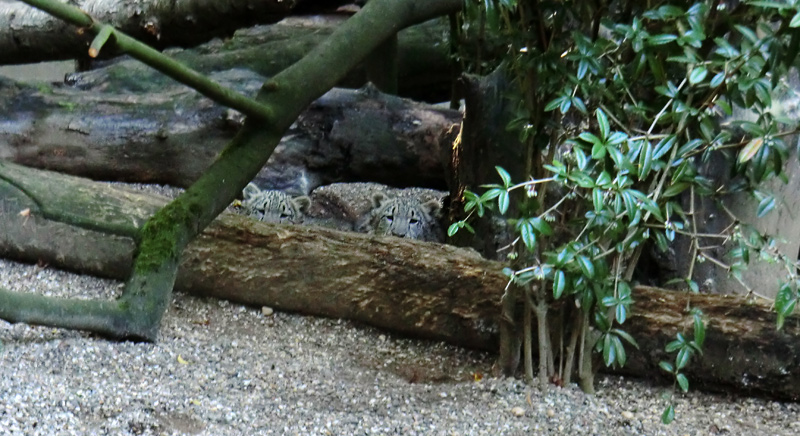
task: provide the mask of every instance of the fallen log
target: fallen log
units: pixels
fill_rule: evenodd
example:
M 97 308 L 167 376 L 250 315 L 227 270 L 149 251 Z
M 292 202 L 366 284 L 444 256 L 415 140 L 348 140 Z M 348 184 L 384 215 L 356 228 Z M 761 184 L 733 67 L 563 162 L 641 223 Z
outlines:
M 318 16 L 290 17 L 274 24 L 257 26 L 239 30 L 230 38 L 223 41 L 216 39 L 196 47 L 184 50 L 171 50 L 167 52 L 173 58 L 203 74 L 239 69 L 248 70 L 264 77 L 271 77 L 298 61 L 312 49 L 327 39 L 349 17 L 342 15 L 322 15 Z M 414 97 L 433 93 L 442 95 L 441 100 L 449 99 L 451 66 L 447 46 L 447 28 L 441 20 L 432 20 L 401 30 L 397 35 L 397 59 L 399 95 Z M 132 59 L 123 57 L 107 62 L 98 62 L 104 67 L 67 75 L 65 81 L 67 85 L 86 90 L 111 91 L 122 94 L 138 94 L 144 92 L 157 92 L 175 83 L 172 79 Z M 342 87 L 356 88 L 364 85 L 367 74 L 362 66 L 350 72 L 338 85 Z
M 180 45 L 193 45 L 217 36 L 227 36 L 236 29 L 254 23 L 273 22 L 290 13 L 295 3 L 278 0 L 255 2 L 234 0 L 220 4 L 200 2 L 191 0 L 166 3 L 151 1 L 138 2 L 82 0 L 75 4 L 101 21 L 108 23 L 132 36 L 158 48 Z M 28 63 L 87 57 L 86 48 L 92 38 L 69 24 L 20 2 L 0 3 L 0 51 L 4 54 L 0 64 Z
M 228 37 L 237 29 L 260 23 L 272 23 L 292 13 L 300 11 L 305 14 L 327 10 L 334 10 L 339 2 L 301 0 L 297 1 L 269 0 L 254 2 L 247 0 L 230 0 L 223 3 L 186 0 L 167 2 L 148 0 L 134 2 L 101 0 L 78 0 L 75 5 L 100 20 L 147 44 L 160 49 L 177 46 L 193 46 L 215 37 Z M 80 58 L 87 58 L 87 45 L 93 38 L 65 22 L 19 2 L 0 2 L 0 51 L 3 55 L 0 64 L 16 64 Z
M 111 92 L 88 92 L 70 88 L 45 88 L 10 83 L 0 86 L 0 158 L 30 166 L 98 179 L 188 186 L 200 176 L 240 127 L 242 119 L 237 113 L 216 105 L 186 87 L 176 86 L 134 96 L 121 95 Z M 457 111 L 442 109 L 377 92 L 333 89 L 308 107 L 285 136 L 256 180 L 264 188 L 287 190 L 294 195 L 307 194 L 315 187 L 333 182 L 370 180 L 388 185 L 444 188 L 444 180 L 440 154 L 461 117 Z M 245 93 L 255 92 L 263 82 L 263 77 L 241 70 L 213 75 L 219 81 Z
M 471 348 L 496 350 L 500 298 L 507 279 L 500 272 L 502 264 L 479 257 L 474 251 L 432 243 L 343 232 L 315 227 L 270 225 L 227 213 L 216 220 L 185 252 L 176 287 L 193 293 L 306 314 L 350 319 L 403 334 L 449 342 Z M 800 315 L 790 316 L 781 332 L 775 329 L 775 315 L 766 303 L 734 296 L 694 295 L 638 286 L 634 293 L 634 312 L 623 327 L 638 340 L 642 351 L 629 350 L 628 365 L 610 371 L 653 378 L 660 360 L 673 360 L 662 349 L 678 332 L 689 333 L 693 321 L 686 308 L 700 308 L 705 314 L 708 327 L 703 357 L 686 368 L 693 386 L 711 390 L 726 390 L 792 400 L 800 400 Z M 55 266 L 107 277 L 126 277 L 134 244 L 126 238 L 99 231 L 102 224 L 125 234 L 125 227 L 138 227 L 165 199 L 104 184 L 0 162 L 0 256 L 29 261 L 43 260 Z

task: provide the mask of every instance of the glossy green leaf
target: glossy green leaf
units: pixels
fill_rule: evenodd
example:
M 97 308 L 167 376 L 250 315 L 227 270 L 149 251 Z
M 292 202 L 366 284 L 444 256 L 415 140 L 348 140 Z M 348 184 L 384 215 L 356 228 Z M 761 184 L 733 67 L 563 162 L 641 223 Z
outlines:
M 503 182 L 504 187 L 508 188 L 511 184 L 511 178 L 509 174 L 506 170 L 499 166 L 494 167 L 500 176 Z
M 506 192 L 505 189 L 498 187 L 489 190 L 480 196 L 480 201 L 484 202 L 492 200 L 498 197 L 504 192 Z M 495 185 L 493 186 L 497 186 L 499 185 Z
M 594 209 L 595 212 L 599 212 L 604 206 L 604 201 L 603 203 L 604 195 L 604 191 L 599 188 L 594 188 L 592 192 L 592 197 Z
M 525 220 L 520 227 L 520 235 L 523 242 L 528 249 L 528 250 L 533 251 L 536 246 L 536 236 L 532 225 L 529 220 Z
M 618 304 L 615 309 L 615 316 L 617 320 L 620 324 L 622 324 L 626 321 L 627 317 L 627 310 L 626 306 L 622 304 Z
M 678 352 L 676 359 L 675 365 L 678 370 L 685 368 L 688 363 L 691 356 L 691 349 L 687 346 L 683 346 Z
M 566 114 L 569 110 L 572 104 L 571 99 L 565 98 L 559 107 L 559 111 L 563 114 Z
M 752 30 L 744 26 L 740 25 L 734 25 L 735 28 L 746 38 L 752 43 L 756 43 L 760 40 L 759 39 L 756 33 Z
M 556 258 L 556 265 L 565 265 L 573 259 L 575 255 L 573 251 L 568 247 L 563 248 L 558 254 Z
M 583 275 L 590 279 L 594 277 L 595 271 L 594 265 L 589 257 L 584 255 L 578 255 L 577 258 L 578 263 Z
M 582 59 L 579 61 L 578 68 L 576 74 L 578 80 L 582 80 L 586 75 L 588 71 L 589 67 L 589 63 L 586 59 Z
M 653 155 L 653 159 L 659 159 L 668 153 L 674 145 L 677 139 L 677 136 L 671 134 L 664 138 L 659 141 L 654 150 Z
M 763 138 L 755 138 L 748 142 L 748 144 L 743 147 L 740 152 L 738 158 L 738 163 L 744 163 L 752 159 L 755 154 L 759 152 L 764 143 Z
M 565 97 L 562 96 L 552 100 L 545 106 L 544 111 L 548 112 L 560 107 L 565 98 Z
M 691 140 L 677 150 L 677 155 L 679 158 L 686 157 L 690 153 L 699 147 L 704 142 L 700 139 L 696 138 Z
M 533 227 L 539 234 L 547 236 L 551 236 L 553 233 L 552 227 L 544 220 L 541 218 L 536 217 L 531 219 L 530 221 Z
M 596 185 L 602 187 L 609 187 L 611 184 L 612 178 L 611 180 L 611 175 L 606 171 L 602 171 L 600 175 L 597 178 L 595 182 Z
M 669 342 L 665 347 L 665 351 L 669 353 L 673 352 L 681 348 L 684 344 L 681 340 L 676 340 Z
M 757 209 L 757 217 L 760 218 L 764 216 L 771 211 L 775 207 L 776 201 L 773 195 L 768 195 L 759 202 Z
M 592 159 L 596 160 L 600 160 L 604 158 L 606 156 L 607 150 L 606 146 L 602 143 L 596 143 L 592 148 L 591 153 Z
M 611 133 L 607 139 L 606 143 L 610 145 L 615 145 L 620 144 L 624 142 L 628 139 L 628 137 L 625 133 L 617 131 Z
M 610 145 L 605 148 L 611 157 L 616 165 L 618 169 L 627 171 L 627 172 L 635 174 L 636 170 L 632 163 L 628 160 L 626 156 L 622 154 L 618 147 Z
M 654 35 L 647 38 L 647 44 L 651 46 L 656 46 L 665 44 L 669 43 L 678 39 L 677 35 L 669 34 L 660 34 L 658 35 Z
M 578 165 L 578 169 L 582 171 L 585 170 L 589 161 L 586 155 L 580 148 L 576 148 L 575 150 L 574 148 L 574 154 Z
M 605 334 L 603 337 L 603 359 L 606 367 L 611 367 L 616 359 L 616 350 L 612 343 L 612 336 L 609 334 Z
M 448 237 L 450 237 L 454 236 L 461 227 L 459 224 L 461 222 L 455 222 L 448 227 L 447 233 Z
M 718 73 L 711 79 L 710 84 L 711 87 L 715 88 L 723 84 L 726 78 L 726 74 L 725 72 L 722 72 Z
M 684 182 L 680 182 L 675 184 L 674 184 L 667 187 L 663 194 L 663 197 L 667 198 L 675 196 L 679 194 L 689 187 L 691 184 Z
M 689 382 L 687 378 L 684 374 L 680 373 L 676 375 L 676 379 L 681 389 L 684 393 L 688 392 L 689 386 Z
M 625 207 L 627 215 L 632 219 L 635 215 L 635 214 L 638 209 L 635 197 L 631 194 L 630 190 L 624 190 L 621 194 Z
M 555 299 L 559 299 L 563 294 L 566 287 L 566 278 L 565 273 L 561 270 L 556 270 L 554 274 L 553 283 L 553 295 Z
M 610 307 L 614 306 L 618 304 L 618 300 L 616 297 L 612 296 L 605 296 L 601 301 L 602 305 L 606 307 Z
M 596 116 L 598 124 L 600 131 L 601 137 L 604 141 L 609 138 L 610 130 L 610 125 L 606 114 L 599 107 L 596 111 Z
M 706 78 L 708 71 L 704 66 L 698 66 L 691 70 L 688 78 L 690 84 L 697 84 L 702 82 Z
M 616 363 L 620 366 L 624 366 L 627 360 L 626 350 L 625 352 L 624 346 L 620 340 L 616 335 L 612 335 L 612 341 L 611 341 L 615 351 L 616 359 Z
M 614 328 L 616 329 L 612 329 L 612 333 L 613 332 L 623 339 L 635 348 L 639 350 L 639 346 L 638 344 L 635 340 L 630 334 L 623 330 Z
M 638 176 L 640 180 L 646 179 L 649 174 L 652 167 L 653 155 L 653 147 L 649 141 L 644 141 L 641 151 L 639 155 L 639 167 Z
M 669 243 L 663 233 L 659 232 L 655 232 L 656 244 L 657 247 L 660 252 L 663 253 L 667 251 L 669 247 Z
M 509 193 L 506 191 L 501 191 L 498 197 L 498 204 L 499 212 L 504 215 L 507 211 L 509 206 L 510 201 L 509 198 Z
M 717 108 L 721 109 L 724 114 L 724 115 L 728 116 L 732 115 L 732 108 L 730 104 L 730 103 L 723 99 L 717 99 L 715 103 Z
M 662 423 L 666 425 L 672 423 L 670 422 L 674 421 L 675 415 L 674 405 L 670 404 L 664 411 L 662 414 L 661 419 Z
M 595 135 L 589 132 L 581 132 L 578 137 L 581 139 L 594 145 L 601 144 L 603 144 L 603 141 Z
M 671 363 L 664 361 L 660 361 L 659 363 L 659 367 L 663 370 L 668 373 L 673 373 L 674 369 L 673 365 Z
M 587 113 L 587 109 L 585 104 L 581 98 L 577 97 L 573 97 L 571 100 L 572 104 L 582 113 L 585 114 Z
M 705 326 L 700 316 L 696 316 L 694 320 L 694 340 L 696 344 L 700 347 L 702 347 L 704 343 L 706 334 Z
M 799 12 L 795 14 L 791 20 L 789 25 L 791 28 L 795 28 L 800 27 L 800 12 Z
M 743 130 L 747 133 L 753 136 L 760 137 L 766 135 L 766 130 L 761 125 L 754 122 L 748 121 L 740 121 L 735 123 L 737 125 Z
M 769 80 L 764 79 L 757 81 L 754 85 L 754 89 L 757 97 L 759 101 L 764 107 L 768 107 L 772 105 L 772 90 L 769 84 Z

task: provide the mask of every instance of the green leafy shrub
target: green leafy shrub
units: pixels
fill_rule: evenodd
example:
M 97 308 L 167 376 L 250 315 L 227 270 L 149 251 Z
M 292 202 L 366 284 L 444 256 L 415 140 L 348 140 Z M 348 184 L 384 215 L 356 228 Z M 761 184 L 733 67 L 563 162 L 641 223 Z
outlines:
M 733 241 L 727 264 L 698 243 L 700 232 L 693 212 L 696 198 L 746 192 L 758 200 L 757 216 L 762 217 L 775 207 L 776 198 L 761 186 L 774 177 L 786 178 L 784 168 L 791 151 L 783 138 L 795 132 L 794 122 L 774 97 L 787 94 L 786 75 L 795 63 L 800 41 L 800 3 L 796 1 L 617 2 L 466 0 L 464 12 L 457 23 L 458 39 L 482 41 L 480 50 L 461 49 L 459 57 L 465 70 L 478 73 L 501 68 L 514 84 L 515 117 L 507 127 L 518 134 L 529 171 L 513 175 L 498 166 L 500 184 L 485 185 L 483 194 L 467 192 L 464 199 L 468 215 L 482 216 L 490 210 L 507 215 L 516 235 L 507 274 L 511 283 L 504 298 L 524 305 L 525 375 L 533 380 L 531 313 L 537 317 L 540 384 L 557 377 L 569 383 L 575 365 L 583 389 L 591 390 L 593 370 L 589 352 L 596 351 L 606 366 L 626 364 L 626 347 L 637 343 L 623 328 L 632 306 L 631 285 L 633 270 L 647 242 L 665 251 L 678 234 L 691 239 L 692 261 L 712 261 L 739 277 L 753 252 L 786 263 L 787 278 L 775 302 L 780 325 L 798 302 L 797 260 L 775 252 L 775 240 L 745 225 L 733 226 L 717 238 Z M 688 378 L 681 372 L 692 356 L 701 352 L 705 332 L 701 314 L 695 313 L 694 340 L 679 334 L 666 350 L 677 354 L 674 363 L 662 362 L 661 369 L 673 375 L 681 390 L 688 389 Z M 727 164 L 730 178 L 719 181 L 704 175 L 701 166 L 716 157 Z M 554 337 L 547 320 L 555 315 L 569 320 Z M 692 275 L 693 264 L 682 280 L 692 292 L 700 290 Z M 467 218 L 450 226 L 449 235 L 471 226 Z M 675 411 L 670 404 L 662 418 L 671 422 Z M 726 123 L 735 112 L 748 117 Z M 567 339 L 557 348 L 553 337 Z M 514 319 L 514 312 L 507 309 L 503 316 Z

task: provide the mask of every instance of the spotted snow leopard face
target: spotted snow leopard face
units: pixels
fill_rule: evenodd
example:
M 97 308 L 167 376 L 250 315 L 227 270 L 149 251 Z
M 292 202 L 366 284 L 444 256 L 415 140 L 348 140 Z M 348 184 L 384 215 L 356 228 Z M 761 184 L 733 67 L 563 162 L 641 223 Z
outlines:
M 441 205 L 438 200 L 431 200 L 424 203 L 414 198 L 392 198 L 378 192 L 372 197 L 373 208 L 368 215 L 369 221 L 361 225 L 361 230 L 375 235 L 389 235 L 427 241 L 442 242 L 443 236 L 437 218 Z
M 294 198 L 280 191 L 274 190 L 262 190 L 252 183 L 249 183 L 243 190 L 243 198 L 242 205 L 246 215 L 261 221 L 273 223 L 282 223 L 299 224 L 303 222 L 305 214 L 310 204 L 310 200 L 308 196 L 303 196 Z

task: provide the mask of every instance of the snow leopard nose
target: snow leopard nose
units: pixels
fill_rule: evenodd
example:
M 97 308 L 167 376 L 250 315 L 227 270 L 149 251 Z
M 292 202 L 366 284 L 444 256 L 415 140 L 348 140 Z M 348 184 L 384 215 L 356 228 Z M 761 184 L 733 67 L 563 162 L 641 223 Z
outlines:
M 396 225 L 391 228 L 393 236 L 404 237 L 409 233 L 409 229 L 407 225 L 402 225 L 399 223 L 395 222 Z

